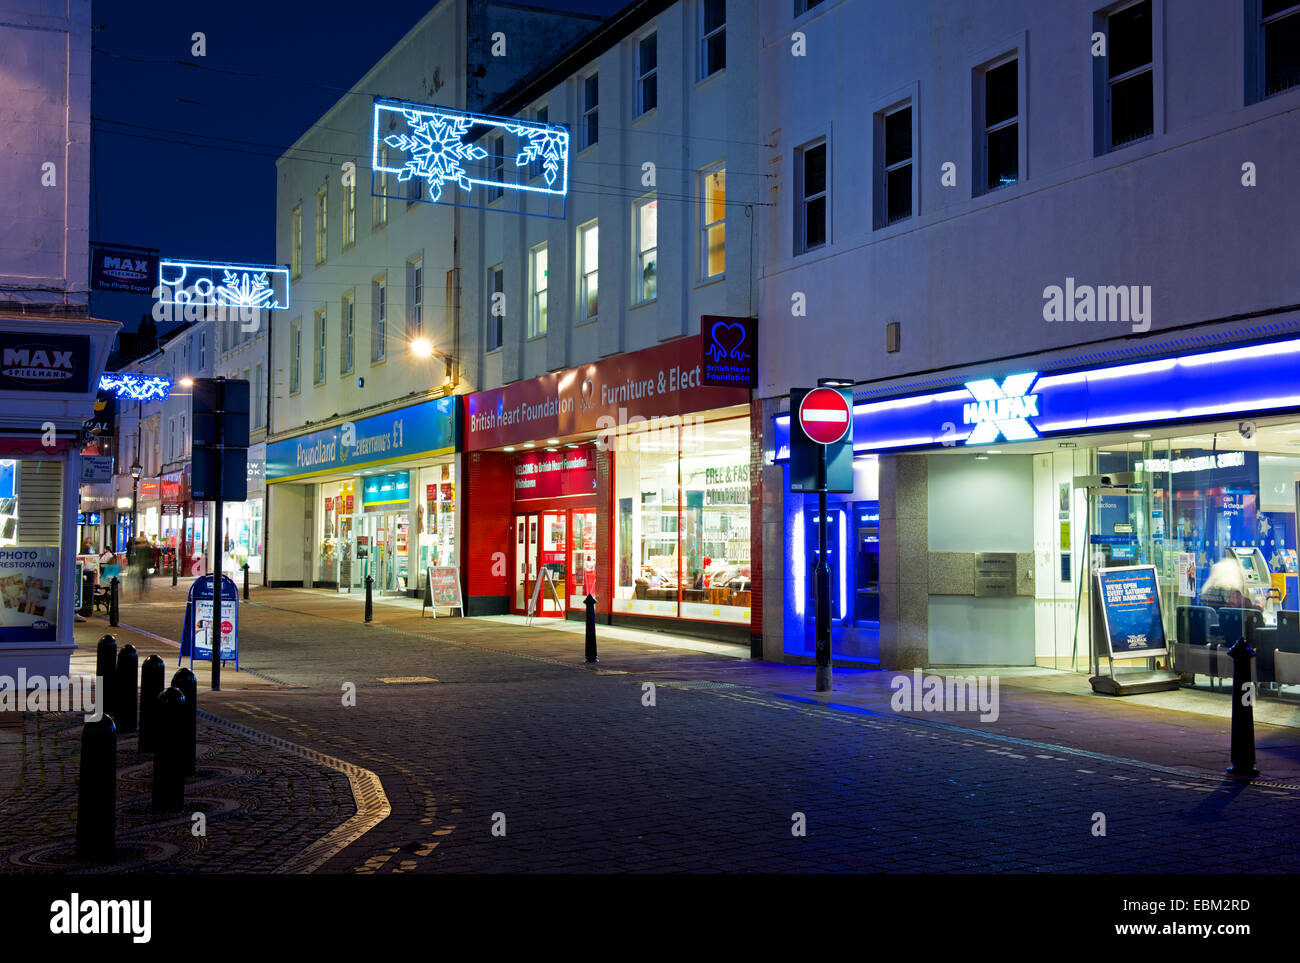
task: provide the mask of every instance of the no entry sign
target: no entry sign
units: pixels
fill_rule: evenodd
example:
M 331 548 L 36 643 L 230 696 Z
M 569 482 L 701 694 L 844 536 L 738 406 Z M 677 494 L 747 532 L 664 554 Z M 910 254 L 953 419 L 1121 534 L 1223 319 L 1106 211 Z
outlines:
M 838 442 L 848 433 L 852 418 L 850 406 L 845 397 L 840 391 L 830 388 L 820 387 L 809 392 L 800 403 L 798 414 L 800 425 L 809 439 L 819 444 L 828 445 Z

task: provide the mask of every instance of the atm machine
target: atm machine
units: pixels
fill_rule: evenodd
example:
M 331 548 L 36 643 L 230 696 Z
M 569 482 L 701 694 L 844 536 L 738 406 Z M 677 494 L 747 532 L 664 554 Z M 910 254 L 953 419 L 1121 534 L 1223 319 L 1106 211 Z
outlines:
M 1231 556 L 1240 565 L 1244 592 L 1264 615 L 1266 624 L 1272 625 L 1276 623 L 1276 604 L 1281 593 L 1274 587 L 1271 572 L 1261 549 L 1256 546 L 1249 547 L 1232 547 Z

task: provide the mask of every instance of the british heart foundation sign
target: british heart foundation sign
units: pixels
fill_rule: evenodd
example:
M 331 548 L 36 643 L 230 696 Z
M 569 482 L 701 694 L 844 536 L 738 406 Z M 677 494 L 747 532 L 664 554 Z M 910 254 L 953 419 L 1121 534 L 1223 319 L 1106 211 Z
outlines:
M 757 320 L 752 318 L 701 315 L 702 386 L 757 388 Z
M 560 497 L 595 493 L 597 480 L 594 451 L 589 445 L 573 449 L 563 448 L 555 452 L 532 452 L 517 456 L 515 466 L 515 499 L 520 500 Z

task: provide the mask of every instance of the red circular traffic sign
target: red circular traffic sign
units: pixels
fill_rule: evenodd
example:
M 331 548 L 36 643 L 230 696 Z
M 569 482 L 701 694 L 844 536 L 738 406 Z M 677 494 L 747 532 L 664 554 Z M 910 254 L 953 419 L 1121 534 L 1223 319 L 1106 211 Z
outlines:
M 809 439 L 819 444 L 828 445 L 838 442 L 849 432 L 852 421 L 851 404 L 837 389 L 820 387 L 810 391 L 800 403 L 798 415 L 801 428 Z

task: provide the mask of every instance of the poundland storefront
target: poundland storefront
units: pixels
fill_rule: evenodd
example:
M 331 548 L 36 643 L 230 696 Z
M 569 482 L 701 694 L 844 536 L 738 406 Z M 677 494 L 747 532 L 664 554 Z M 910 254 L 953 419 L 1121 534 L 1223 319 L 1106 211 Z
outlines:
M 1168 346 L 1160 356 L 1099 367 L 966 371 L 928 391 L 908 394 L 857 391 L 854 406 L 855 493 L 830 498 L 833 642 L 836 660 L 908 669 L 917 666 L 1036 666 L 1090 674 L 1107 656 L 1094 599 L 1097 572 L 1152 566 L 1168 653 L 1130 664 L 1174 671 L 1185 684 L 1219 688 L 1232 671 L 1223 649 L 1241 635 L 1257 649 L 1256 677 L 1265 693 L 1300 694 L 1300 588 L 1297 584 L 1297 502 L 1300 487 L 1300 338 L 1189 351 Z M 810 660 L 814 649 L 805 614 L 811 610 L 815 497 L 788 494 L 789 414 L 775 417 L 768 463 L 786 467 L 779 539 L 763 545 L 769 559 L 779 550 L 790 577 L 778 606 L 765 611 L 766 625 L 783 625 L 782 656 L 788 661 Z

